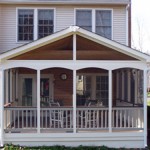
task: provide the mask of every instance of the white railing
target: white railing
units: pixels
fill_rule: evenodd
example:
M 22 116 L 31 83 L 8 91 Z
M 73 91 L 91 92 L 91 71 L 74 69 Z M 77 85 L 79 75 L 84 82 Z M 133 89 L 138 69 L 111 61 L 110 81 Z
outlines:
M 116 129 L 122 128 L 126 128 L 137 129 L 141 128 L 142 129 L 144 125 L 144 119 L 143 121 L 144 115 L 144 111 L 142 107 L 115 107 L 117 108 L 112 108 L 112 128 L 118 128 Z
M 41 129 L 72 129 L 73 127 L 73 109 L 71 108 L 66 108 L 59 107 L 55 108 L 41 108 Z
M 34 130 L 32 129 L 37 129 L 37 108 L 29 107 L 4 107 L 4 127 L 5 131 L 21 131 L 29 129 Z M 99 129 L 103 129 L 107 130 L 108 129 L 109 119 L 109 110 L 108 108 L 88 107 L 77 107 L 76 116 L 76 126 L 77 130 L 83 129 L 88 130 Z M 41 108 L 40 113 L 40 128 L 43 129 L 49 129 L 47 130 L 54 129 L 64 129 L 68 130 L 69 129 L 73 130 L 73 108 L 61 107 L 52 107 L 48 108 Z M 112 129 L 143 129 L 144 124 L 143 120 L 144 116 L 142 107 L 113 107 L 112 110 Z
M 85 108 L 86 107 L 82 108 L 84 107 L 80 108 L 82 107 L 78 108 L 77 109 L 77 129 L 108 129 L 108 108 L 93 108 L 89 107 Z
M 4 110 L 4 129 L 7 131 L 14 131 L 12 130 L 17 131 L 17 130 L 19 131 L 23 129 L 36 129 L 37 127 L 37 110 L 36 108 L 28 107 L 5 107 Z

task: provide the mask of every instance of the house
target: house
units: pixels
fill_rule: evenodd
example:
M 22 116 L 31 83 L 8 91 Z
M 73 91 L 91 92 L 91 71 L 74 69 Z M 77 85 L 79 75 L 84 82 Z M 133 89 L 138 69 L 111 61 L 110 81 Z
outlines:
M 149 68 L 150 56 L 130 48 L 131 44 L 131 4 L 130 0 L 64 0 L 1 0 L 0 3 L 0 97 L 0 141 L 2 146 L 6 143 L 10 143 L 24 145 L 65 145 L 69 146 L 88 145 L 105 145 L 111 147 L 135 147 L 144 148 L 147 144 L 147 108 L 146 104 L 147 98 L 147 71 Z

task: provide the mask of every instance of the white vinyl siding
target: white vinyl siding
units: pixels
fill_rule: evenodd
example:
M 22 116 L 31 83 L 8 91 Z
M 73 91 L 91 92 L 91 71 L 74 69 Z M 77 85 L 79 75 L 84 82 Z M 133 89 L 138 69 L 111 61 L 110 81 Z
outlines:
M 16 10 L 17 7 L 27 7 L 27 5 L 3 5 L 1 9 L 2 13 L 1 18 L 2 16 L 1 27 L 1 32 L 0 47 L 0 51 L 5 51 L 19 46 L 26 43 L 23 42 L 19 43 L 16 41 L 17 37 L 17 31 L 16 22 L 17 24 L 16 17 L 17 17 Z M 102 7 L 104 9 L 113 9 L 113 15 L 112 20 L 113 18 L 113 23 L 112 28 L 113 26 L 113 32 L 112 34 L 113 40 L 117 41 L 123 44 L 126 44 L 126 8 L 122 6 L 123 7 L 117 7 L 114 6 L 110 7 Z M 71 6 L 66 7 L 60 6 L 54 6 L 53 4 L 53 8 L 55 8 L 56 16 L 55 15 L 56 20 L 55 21 L 56 26 L 55 27 L 55 31 L 58 31 L 66 28 L 72 25 L 74 25 L 75 9 L 81 7 Z M 97 8 L 101 9 L 101 5 L 100 7 L 92 6 L 94 7 L 90 6 L 89 8 L 94 8 L 97 9 Z M 43 5 L 40 7 L 51 7 L 51 5 Z M 33 5 L 31 5 L 31 8 L 36 7 Z M 84 7 L 87 8 L 88 8 L 88 7 Z
M 0 42 L 1 46 L 0 44 L 0 50 L 3 51 L 7 50 L 20 46 L 21 44 L 16 43 L 16 38 L 17 34 L 16 29 L 16 7 L 12 5 L 11 7 L 11 5 L 1 6 L 2 16 L 1 14 L 2 19 L 1 20 L 3 21 L 0 21 L 1 23 L 1 36 L 2 38 Z
M 74 7 L 56 7 L 56 31 L 59 31 L 68 27 L 72 25 L 74 25 Z
M 126 8 L 122 7 L 123 8 L 117 8 L 113 9 L 113 39 L 118 42 L 124 44 L 126 44 Z

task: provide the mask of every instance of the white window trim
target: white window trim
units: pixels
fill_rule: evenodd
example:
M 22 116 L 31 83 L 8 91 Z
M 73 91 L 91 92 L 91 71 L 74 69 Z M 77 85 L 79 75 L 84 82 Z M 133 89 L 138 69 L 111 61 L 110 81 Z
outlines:
M 113 29 L 113 9 L 107 8 L 74 8 L 74 25 L 76 25 L 76 11 L 79 10 L 91 10 L 92 12 L 92 32 L 94 32 L 95 34 L 96 28 L 96 23 L 95 25 L 96 17 L 96 11 L 99 10 L 106 10 L 111 11 L 111 20 L 112 18 L 111 23 L 111 39 L 112 41 L 114 37 L 113 32 L 114 34 Z
M 19 83 L 19 98 L 21 101 L 19 101 L 19 104 L 22 104 L 22 96 L 21 97 L 22 93 L 22 80 L 26 78 L 32 78 L 33 80 L 32 90 L 33 92 L 32 94 L 33 98 L 32 105 L 36 102 L 33 100 L 37 99 L 36 97 L 37 93 L 36 95 L 37 89 L 36 91 L 37 83 L 37 74 L 19 74 L 19 79 L 18 77 Z M 54 79 L 54 75 L 52 74 L 41 74 L 40 78 L 48 78 L 49 80 L 50 87 L 49 88 L 49 98 L 54 99 L 54 85 L 53 83 Z
M 56 8 L 52 7 L 16 7 L 16 43 L 20 43 L 24 44 L 32 41 L 18 41 L 18 13 L 19 9 L 30 9 L 34 11 L 34 15 L 32 16 L 34 16 L 33 21 L 34 19 L 33 27 L 34 25 L 33 40 L 33 41 L 38 39 L 38 10 L 42 10 L 46 9 L 53 10 L 54 14 L 54 29 L 53 29 L 55 33 L 56 31 Z

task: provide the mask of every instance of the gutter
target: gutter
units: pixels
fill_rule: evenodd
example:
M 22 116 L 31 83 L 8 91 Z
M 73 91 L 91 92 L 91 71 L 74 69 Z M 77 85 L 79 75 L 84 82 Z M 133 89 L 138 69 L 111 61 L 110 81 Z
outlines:
M 121 2 L 118 1 L 112 2 L 112 0 L 108 1 L 105 1 L 101 2 L 97 0 L 93 1 L 89 0 L 84 1 L 80 1 L 76 0 L 77 1 L 73 0 L 75 1 L 71 0 L 73 1 L 69 0 L 64 0 L 64 1 L 62 0 L 58 1 L 60 0 L 54 1 L 55 0 L 50 1 L 46 0 L 41 1 L 35 0 L 29 0 L 31 1 L 27 0 L 13 0 L 15 1 L 11 0 L 0 0 L 0 4 L 59 4 L 57 5 L 61 4 L 65 4 L 69 5 L 76 4 L 86 4 L 88 5 L 93 4 L 98 5 L 96 4 L 108 5 L 112 4 L 110 5 L 117 5 L 115 4 L 120 5 L 128 5 L 130 2 L 129 1 Z

